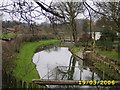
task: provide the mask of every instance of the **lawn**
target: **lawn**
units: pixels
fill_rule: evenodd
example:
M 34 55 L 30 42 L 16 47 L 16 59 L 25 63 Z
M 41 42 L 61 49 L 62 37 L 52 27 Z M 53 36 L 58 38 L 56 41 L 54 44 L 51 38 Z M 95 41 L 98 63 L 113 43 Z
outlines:
M 37 72 L 35 64 L 32 62 L 32 58 L 36 49 L 39 47 L 40 47 L 51 44 L 56 44 L 60 42 L 61 41 L 55 40 L 41 40 L 43 41 L 28 42 L 26 42 L 22 43 L 21 47 L 20 48 L 20 52 L 16 54 L 16 58 L 14 64 L 15 62 L 16 66 L 13 71 L 13 75 L 18 79 L 23 80 L 27 82 L 31 82 L 33 80 L 31 79 L 36 79 L 40 78 Z

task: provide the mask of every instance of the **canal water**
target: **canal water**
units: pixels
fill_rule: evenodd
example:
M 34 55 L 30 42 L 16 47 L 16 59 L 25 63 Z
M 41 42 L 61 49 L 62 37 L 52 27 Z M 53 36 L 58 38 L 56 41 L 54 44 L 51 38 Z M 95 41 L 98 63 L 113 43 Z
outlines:
M 41 80 L 42 79 L 46 79 L 63 80 L 99 80 L 101 79 L 100 76 L 94 71 L 90 69 L 92 68 L 88 66 L 90 65 L 84 64 L 84 61 L 79 59 L 76 59 L 71 53 L 68 49 L 68 47 L 54 47 L 49 49 L 48 49 L 35 53 L 33 57 L 33 61 L 36 66 L 36 68 L 39 74 Z M 105 90 L 107 90 L 106 88 Z

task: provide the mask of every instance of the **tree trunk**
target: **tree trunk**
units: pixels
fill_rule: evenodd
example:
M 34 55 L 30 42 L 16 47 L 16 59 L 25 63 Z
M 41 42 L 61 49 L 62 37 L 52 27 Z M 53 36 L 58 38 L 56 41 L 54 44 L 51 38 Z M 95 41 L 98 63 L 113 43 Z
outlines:
M 77 43 L 77 34 L 76 25 L 75 18 L 72 17 L 71 19 L 71 23 L 72 33 L 75 44 Z

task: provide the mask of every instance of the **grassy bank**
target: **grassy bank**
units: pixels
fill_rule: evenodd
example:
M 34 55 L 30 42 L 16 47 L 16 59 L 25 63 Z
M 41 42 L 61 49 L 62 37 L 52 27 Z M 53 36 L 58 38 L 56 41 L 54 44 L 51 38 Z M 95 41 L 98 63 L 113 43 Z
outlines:
M 24 80 L 28 82 L 32 82 L 30 81 L 35 78 L 39 78 L 39 76 L 37 72 L 35 64 L 32 62 L 32 58 L 36 49 L 39 47 L 40 47 L 51 44 L 56 44 L 60 42 L 57 40 L 41 40 L 43 41 L 28 42 L 26 42 L 22 43 L 21 47 L 20 48 L 20 52 L 16 55 L 16 59 L 14 63 L 16 64 L 16 66 L 13 71 L 13 75 L 18 79 Z
M 114 51 L 109 51 L 98 49 L 96 50 L 101 54 L 113 59 L 119 63 L 120 65 L 120 58 L 118 58 L 118 52 Z
M 76 53 L 80 51 L 80 47 L 73 46 L 69 48 L 72 53 Z
M 104 70 L 104 74 L 108 76 L 109 78 L 117 80 L 120 80 L 119 74 L 117 73 L 115 73 L 117 72 L 111 69 L 107 66 L 103 64 L 97 62 L 95 65 L 95 67 L 99 70 L 103 72 Z
M 69 47 L 69 48 L 72 53 L 76 53 L 80 51 L 81 48 L 83 48 L 83 43 L 82 42 L 78 42 L 78 43 Z

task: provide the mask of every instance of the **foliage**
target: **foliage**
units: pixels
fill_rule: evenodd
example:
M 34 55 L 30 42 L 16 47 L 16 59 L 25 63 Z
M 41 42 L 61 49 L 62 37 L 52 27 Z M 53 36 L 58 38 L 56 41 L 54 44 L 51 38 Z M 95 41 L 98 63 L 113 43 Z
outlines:
M 5 28 L 14 28 L 12 27 L 21 23 L 17 21 L 16 21 L 3 21 L 2 23 L 2 27 Z
M 111 30 L 107 27 L 106 26 L 102 32 L 101 31 L 101 36 L 99 40 L 98 39 L 97 44 L 102 46 L 106 48 L 107 49 L 112 49 L 113 47 L 114 42 L 117 38 L 117 36 L 116 32 L 115 32 Z
M 113 41 L 117 39 L 117 35 L 116 32 L 115 32 L 111 30 L 109 29 L 111 28 L 106 27 L 105 28 L 101 33 L 100 41 L 101 40 L 109 40 L 113 42 Z
M 77 42 L 77 43 L 69 48 L 71 52 L 75 53 L 80 51 L 80 48 L 83 47 L 84 43 L 80 42 Z
M 0 38 L 12 38 L 16 37 L 16 34 L 14 33 L 9 33 L 3 32 L 0 36 Z
M 88 32 L 88 26 L 89 28 L 88 20 L 86 18 L 83 23 L 83 30 L 84 32 Z
M 33 80 L 31 79 L 38 78 L 39 78 L 38 73 L 36 69 L 36 67 L 33 63 L 32 60 L 32 56 L 33 56 L 36 49 L 36 48 L 40 47 L 54 43 L 60 42 L 57 40 L 44 40 L 42 41 L 27 42 L 25 42 L 21 45 L 19 53 L 17 53 L 15 62 L 13 62 L 17 65 L 16 66 L 13 71 L 13 74 L 16 78 L 27 81 L 27 82 L 31 82 Z
M 111 59 L 116 60 L 120 65 L 120 58 L 118 56 L 118 52 L 114 51 L 109 52 L 111 51 L 109 51 L 98 49 L 99 53 L 108 57 L 113 58 Z
M 104 72 L 105 76 L 106 74 L 107 76 L 117 80 L 120 79 L 119 74 L 115 74 L 116 72 L 112 70 L 107 66 L 105 64 L 97 63 L 96 63 L 95 67 L 101 71 Z
M 114 21 L 111 20 L 106 18 L 104 15 L 103 17 L 102 17 L 96 21 L 96 26 L 102 29 L 103 26 L 107 27 L 111 27 L 114 31 L 117 27 L 115 23 L 114 22 Z
M 102 20 L 100 20 L 104 23 L 109 24 L 106 26 L 111 26 L 112 28 L 115 27 L 113 30 L 119 32 L 120 32 L 120 28 L 119 30 L 120 26 L 120 10 L 119 12 L 120 8 L 120 3 L 118 2 L 104 2 L 106 3 L 102 2 L 93 2 L 97 9 L 97 10 L 93 8 L 88 4 L 87 3 L 86 1 L 85 3 L 91 10 L 95 12 L 95 13 L 100 15 L 99 18 L 100 16 Z M 106 21 L 108 22 L 105 22 Z
M 61 2 L 57 3 L 53 3 L 53 6 L 55 10 L 59 11 L 59 13 L 60 13 L 65 17 L 62 19 L 55 17 L 51 17 L 51 19 L 53 23 L 53 24 L 57 23 L 58 20 L 61 24 L 62 23 L 64 22 L 66 25 L 66 22 L 69 26 L 71 31 L 70 31 L 72 36 L 75 43 L 77 43 L 78 34 L 77 36 L 78 33 L 76 27 L 76 21 L 75 20 L 79 13 L 82 13 L 84 11 L 83 8 L 83 3 L 79 2 Z
M 74 47 L 70 47 L 70 51 L 74 53 L 78 52 L 80 49 L 80 47 L 72 46 Z

